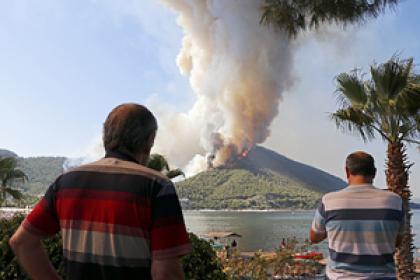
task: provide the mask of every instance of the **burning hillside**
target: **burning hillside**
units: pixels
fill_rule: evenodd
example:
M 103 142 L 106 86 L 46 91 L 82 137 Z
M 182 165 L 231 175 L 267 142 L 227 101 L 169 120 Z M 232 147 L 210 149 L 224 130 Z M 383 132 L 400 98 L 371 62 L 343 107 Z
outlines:
M 245 148 L 238 152 L 235 146 L 232 146 L 228 153 L 229 153 L 229 157 L 221 164 L 216 167 L 223 168 L 229 168 L 239 164 L 237 163 L 243 160 L 246 159 L 249 154 L 249 153 L 252 148 Z M 210 169 L 215 168 L 213 161 L 215 160 L 216 156 L 215 154 L 209 154 L 207 158 L 207 169 Z
M 337 190 L 344 187 L 346 183 L 340 179 L 316 168 L 294 161 L 263 147 L 255 146 L 245 156 L 241 155 L 221 166 L 200 173 L 177 184 L 179 196 L 189 203 L 187 208 L 209 208 L 213 209 L 230 208 L 236 209 L 245 208 L 265 209 L 280 208 L 299 208 L 310 209 L 314 207 L 323 193 Z

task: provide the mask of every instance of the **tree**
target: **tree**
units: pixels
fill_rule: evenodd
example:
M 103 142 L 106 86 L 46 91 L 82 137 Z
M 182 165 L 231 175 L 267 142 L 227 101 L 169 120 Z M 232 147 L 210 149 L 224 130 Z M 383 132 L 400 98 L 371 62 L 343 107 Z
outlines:
M 397 0 L 266 0 L 262 8 L 263 12 L 261 22 L 268 25 L 271 25 L 284 31 L 291 37 L 296 37 L 298 33 L 302 30 L 318 28 L 322 23 L 333 23 L 345 25 L 364 22 L 369 19 L 378 17 L 387 7 L 394 7 L 401 1 Z
M 17 180 L 26 180 L 26 176 L 24 172 L 17 168 L 17 163 L 16 158 L 12 157 L 6 157 L 4 158 L 0 158 L 0 180 L 1 184 L 0 189 L 0 206 L 4 203 L 8 195 L 9 195 L 14 199 L 18 200 L 22 198 L 22 193 L 18 190 L 14 189 L 11 185 L 11 183 Z
M 227 280 L 227 277 L 223 271 L 223 267 L 221 263 L 211 245 L 208 241 L 201 239 L 193 233 L 189 233 L 189 239 L 191 243 L 192 247 L 192 253 L 183 257 L 181 259 L 185 275 L 185 279 L 190 280 L 198 279 L 205 280 Z
M 408 161 L 406 151 L 406 143 L 420 144 L 418 140 L 420 133 L 420 75 L 414 73 L 413 59 L 402 60 L 394 56 L 386 63 L 372 65 L 370 69 L 371 79 L 366 81 L 358 69 L 348 73 L 343 73 L 337 76 L 337 91 L 342 107 L 331 115 L 338 127 L 348 131 L 356 131 L 365 141 L 373 139 L 375 135 L 380 135 L 382 139 L 388 143 L 386 168 L 386 177 L 388 189 L 402 196 L 404 212 L 404 231 L 402 243 L 397 249 L 395 255 L 399 279 L 414 279 L 413 248 L 413 236 L 411 232 L 411 216 L 409 203 L 411 194 L 408 184 L 408 172 L 411 165 Z
M 152 154 L 148 162 L 147 167 L 148 167 L 157 171 L 162 172 L 169 178 L 172 179 L 179 176 L 185 176 L 185 175 L 181 169 L 170 169 L 168 162 L 165 157 L 159 154 Z

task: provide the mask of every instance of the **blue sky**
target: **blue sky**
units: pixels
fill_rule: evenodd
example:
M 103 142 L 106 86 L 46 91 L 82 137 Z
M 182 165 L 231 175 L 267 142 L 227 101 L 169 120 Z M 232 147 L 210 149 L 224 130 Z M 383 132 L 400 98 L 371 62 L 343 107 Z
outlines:
M 43 0 L 37 1 L 0 1 L 0 125 L 2 132 L 0 139 L 0 147 L 12 150 L 23 156 L 62 155 L 75 157 L 84 155 L 100 134 L 103 121 L 109 111 L 119 103 L 128 102 L 148 103 L 152 99 L 181 112 L 185 112 L 193 105 L 194 97 L 187 78 L 180 74 L 175 61 L 181 45 L 182 31 L 176 24 L 176 14 L 155 1 L 78 0 L 66 1 Z M 341 72 L 357 67 L 367 70 L 372 61 L 383 62 L 397 52 L 404 57 L 413 56 L 418 64 L 420 60 L 419 1 L 407 0 L 401 3 L 395 12 L 389 12 L 365 25 L 338 31 L 334 28 L 301 36 L 296 43 L 294 62 L 295 85 L 285 96 L 279 108 L 279 114 L 272 126 L 272 135 L 264 145 L 292 158 L 315 166 L 342 177 L 343 158 L 350 152 L 361 149 L 371 152 L 376 158 L 379 171 L 378 184 L 384 185 L 383 167 L 386 146 L 379 139 L 366 145 L 357 137 L 340 133 L 328 118 L 328 112 L 334 111 L 337 107 L 334 95 L 334 76 Z M 412 169 L 411 185 L 416 196 L 420 198 L 420 154 L 413 146 L 409 150 L 409 159 L 417 164 Z

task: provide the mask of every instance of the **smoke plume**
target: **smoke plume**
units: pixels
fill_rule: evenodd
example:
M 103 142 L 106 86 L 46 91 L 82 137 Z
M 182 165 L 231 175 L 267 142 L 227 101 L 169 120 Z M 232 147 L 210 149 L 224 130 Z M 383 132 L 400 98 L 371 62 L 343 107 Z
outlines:
M 256 144 L 264 142 L 270 134 L 270 124 L 278 113 L 278 107 L 283 92 L 292 86 L 292 54 L 289 40 L 285 34 L 273 30 L 266 26 L 260 25 L 261 7 L 263 1 L 255 0 L 160 0 L 165 4 L 179 13 L 178 23 L 183 30 L 184 35 L 182 47 L 177 58 L 177 63 L 182 74 L 187 75 L 196 97 L 195 105 L 186 116 L 197 130 L 200 145 L 206 155 L 196 155 L 191 162 L 189 171 L 193 173 L 205 168 L 210 164 L 214 166 L 221 166 L 231 159 L 245 153 Z

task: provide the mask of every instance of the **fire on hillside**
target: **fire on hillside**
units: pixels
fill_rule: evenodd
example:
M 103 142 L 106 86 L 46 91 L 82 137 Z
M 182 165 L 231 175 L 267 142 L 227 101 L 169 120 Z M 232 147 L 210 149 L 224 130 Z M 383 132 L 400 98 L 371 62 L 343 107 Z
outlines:
M 210 154 L 207 158 L 207 169 L 212 169 L 216 167 L 229 168 L 233 167 L 234 166 L 240 161 L 248 157 L 250 150 L 254 147 L 252 146 L 249 148 L 244 148 L 239 152 L 235 149 L 231 149 L 230 151 L 230 155 L 227 160 L 226 159 L 222 165 L 214 165 L 214 161 L 216 158 L 215 154 Z

